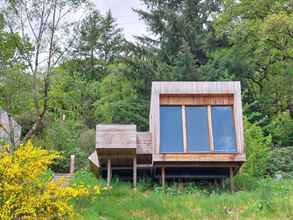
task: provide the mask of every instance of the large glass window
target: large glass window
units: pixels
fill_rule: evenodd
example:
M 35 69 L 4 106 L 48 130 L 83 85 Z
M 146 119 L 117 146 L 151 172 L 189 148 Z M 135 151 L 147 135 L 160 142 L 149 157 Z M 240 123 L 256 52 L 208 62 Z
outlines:
M 184 151 L 183 142 L 183 138 L 182 117 L 182 111 L 181 106 L 161 106 L 160 109 L 160 152 L 162 153 L 173 152 L 182 152 Z
M 193 106 L 188 106 L 185 108 L 186 112 L 186 122 L 187 136 L 188 148 L 188 152 L 203 151 L 208 151 L 210 150 L 209 141 L 208 120 L 208 114 L 207 107 Z
M 217 152 L 235 152 L 236 150 L 235 132 L 232 107 L 230 106 L 212 106 L 212 126 L 214 142 L 215 150 Z
M 160 107 L 160 153 L 174 153 L 183 152 L 187 153 L 198 152 L 210 152 L 213 148 L 215 152 L 231 153 L 237 152 L 236 136 L 233 115 L 233 106 L 186 106 L 184 107 L 180 105 L 176 106 L 170 106 L 164 105 Z

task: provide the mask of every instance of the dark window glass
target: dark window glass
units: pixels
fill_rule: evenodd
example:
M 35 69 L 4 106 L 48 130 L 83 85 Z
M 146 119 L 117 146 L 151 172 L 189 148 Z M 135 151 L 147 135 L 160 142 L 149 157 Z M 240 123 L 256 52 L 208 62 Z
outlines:
M 186 109 L 186 122 L 187 132 L 188 150 L 189 152 L 200 151 L 209 151 L 210 149 L 209 145 L 208 120 L 208 116 L 207 107 L 187 106 Z
M 215 149 L 216 152 L 236 152 L 235 130 L 233 118 L 233 114 L 232 107 L 230 106 L 212 106 L 212 124 L 213 134 Z
M 182 113 L 181 106 L 161 106 L 160 109 L 160 151 L 161 153 L 172 152 L 183 152 L 183 140 L 182 119 Z

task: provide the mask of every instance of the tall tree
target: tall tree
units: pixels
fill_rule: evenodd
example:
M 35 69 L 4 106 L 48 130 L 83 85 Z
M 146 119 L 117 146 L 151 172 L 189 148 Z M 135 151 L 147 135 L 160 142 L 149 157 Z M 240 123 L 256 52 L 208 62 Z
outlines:
M 98 87 L 98 93 L 100 97 L 94 104 L 95 108 L 95 112 L 99 122 L 106 123 L 133 123 L 137 125 L 139 129 L 146 129 L 148 120 L 145 116 L 145 112 L 144 106 L 142 102 L 138 97 L 136 90 L 134 89 L 133 82 L 129 80 L 125 77 L 125 71 L 129 71 L 126 65 L 122 64 L 114 65 L 113 63 L 110 68 L 111 73 L 103 78 Z
M 19 33 L 22 43 L 17 45 L 20 54 L 33 77 L 32 86 L 36 116 L 35 117 L 35 121 L 24 137 L 24 141 L 32 136 L 35 132 L 43 126 L 43 121 L 48 108 L 49 97 L 50 79 L 52 69 L 64 56 L 73 41 L 72 39 L 67 46 L 64 40 L 59 38 L 65 33 L 69 31 L 72 24 L 72 22 L 64 22 L 69 21 L 68 16 L 81 5 L 81 1 L 71 0 L 73 1 L 57 0 L 50 1 L 44 0 L 28 0 L 6 0 L 1 8 L 5 17 L 6 25 L 12 34 Z M 23 47 L 24 43 L 22 42 L 29 42 L 32 46 L 29 48 Z
M 163 62 L 175 68 L 173 69 L 174 75 L 177 75 L 176 79 L 183 80 L 195 80 L 199 78 L 197 70 L 199 66 L 207 62 L 207 57 L 206 52 L 207 42 L 212 32 L 211 19 L 214 13 L 219 10 L 219 5 L 217 1 L 213 0 L 207 0 L 203 1 L 197 0 L 177 0 L 173 1 L 153 0 L 143 0 L 149 11 L 137 10 L 136 11 L 139 15 L 147 24 L 151 32 L 155 35 L 155 40 L 147 37 L 140 39 L 146 42 L 152 43 L 152 45 L 159 48 L 157 58 Z
M 25 73 L 25 67 L 20 61 L 17 48 L 17 45 L 21 44 L 21 40 L 18 34 L 13 34 L 5 31 L 4 26 L 4 17 L 0 14 L 0 110 L 3 109 L 7 112 L 8 116 L 9 124 L 9 129 L 4 129 L 8 134 L 10 138 L 11 148 L 12 150 L 15 146 L 15 141 L 14 139 L 15 135 L 13 134 L 14 130 L 12 119 L 12 115 L 17 116 L 21 115 L 23 112 L 31 110 L 31 77 Z M 5 126 L 0 124 L 0 128 L 5 128 Z
M 81 65 L 81 71 L 84 73 L 90 75 L 85 78 L 94 79 L 100 79 L 106 71 L 105 70 L 105 66 L 112 63 L 121 56 L 124 49 L 125 40 L 122 34 L 122 30 L 118 28 L 112 15 L 110 11 L 104 16 L 95 10 L 90 13 L 86 18 L 84 18 L 81 24 L 78 43 L 75 50 L 74 54 L 77 59 L 79 65 Z
M 229 1 L 224 1 L 223 10 L 219 15 L 214 24 L 218 38 L 223 39 L 224 44 L 220 45 L 209 54 L 210 59 L 207 65 L 203 66 L 201 70 L 203 79 L 208 80 L 230 79 L 241 80 L 244 90 L 247 90 L 244 101 L 255 104 L 250 105 L 253 111 L 259 111 L 270 116 L 275 115 L 278 111 L 290 110 L 293 116 L 292 98 L 293 96 L 292 82 L 293 84 L 293 22 L 293 8 L 292 1 L 286 0 L 275 1 L 271 0 L 260 1 L 250 0 L 240 1 L 233 0 Z

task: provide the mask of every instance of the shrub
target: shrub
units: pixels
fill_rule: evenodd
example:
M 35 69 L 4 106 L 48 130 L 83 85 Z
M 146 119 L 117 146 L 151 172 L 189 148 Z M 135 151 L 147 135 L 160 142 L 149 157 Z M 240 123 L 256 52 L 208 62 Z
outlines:
M 265 136 L 261 127 L 256 124 L 252 124 L 247 120 L 245 120 L 245 138 L 246 152 L 247 160 L 243 167 L 241 168 L 241 172 L 239 172 L 243 175 L 246 175 L 258 177 L 265 175 L 267 167 L 267 163 L 269 158 L 268 153 L 269 155 L 269 147 L 271 144 L 271 136 Z
M 293 146 L 293 120 L 290 116 L 289 112 L 280 112 L 275 116 L 273 117 L 271 122 L 265 127 L 265 129 L 268 133 L 272 135 L 273 144 L 276 146 Z
M 96 134 L 94 129 L 83 129 L 80 134 L 79 141 L 79 145 L 83 152 L 86 152 L 87 154 L 88 155 L 93 152 L 93 151 L 95 148 L 95 140 Z
M 58 160 L 52 167 L 53 170 L 57 172 L 69 172 L 69 163 L 70 155 L 73 154 L 76 156 L 76 169 L 82 168 L 88 165 L 88 161 L 87 158 L 89 154 L 88 152 L 84 151 L 80 145 L 80 134 L 82 129 L 84 129 L 84 125 L 80 122 L 75 120 L 59 120 L 52 122 L 49 126 L 44 129 L 40 135 L 34 138 L 34 142 L 42 146 L 46 146 L 47 149 L 52 150 L 56 150 L 60 152 L 62 156 L 62 159 Z
M 246 191 L 251 191 L 256 189 L 258 185 L 258 178 L 253 176 L 245 175 L 239 175 L 235 177 L 234 176 L 235 185 L 238 191 L 239 190 Z
M 0 149 L 0 219 L 49 219 L 66 219 L 74 217 L 73 207 L 70 204 L 70 199 L 77 197 L 89 195 L 88 189 L 84 187 L 65 187 L 63 180 L 52 181 L 52 175 L 48 175 L 48 166 L 53 163 L 54 160 L 60 158 L 60 154 L 55 151 L 51 152 L 32 145 L 31 140 L 25 144 L 20 146 L 17 150 L 9 154 L 7 149 Z
M 285 147 L 281 148 L 277 148 L 271 151 L 269 155 L 268 172 L 270 175 L 275 176 L 278 174 L 279 174 L 285 177 L 293 177 L 293 147 Z

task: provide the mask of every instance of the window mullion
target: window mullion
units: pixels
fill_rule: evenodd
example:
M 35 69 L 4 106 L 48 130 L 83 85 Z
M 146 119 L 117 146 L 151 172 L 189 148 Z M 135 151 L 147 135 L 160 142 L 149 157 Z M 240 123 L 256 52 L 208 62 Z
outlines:
M 184 153 L 188 152 L 187 151 L 187 135 L 186 120 L 186 116 L 185 105 L 183 105 L 182 108 L 182 123 L 183 135 L 183 139 Z
M 208 105 L 208 123 L 209 137 L 209 141 L 210 151 L 213 152 L 214 152 L 215 149 L 214 148 L 213 134 L 212 127 L 212 118 L 211 109 L 211 105 Z

